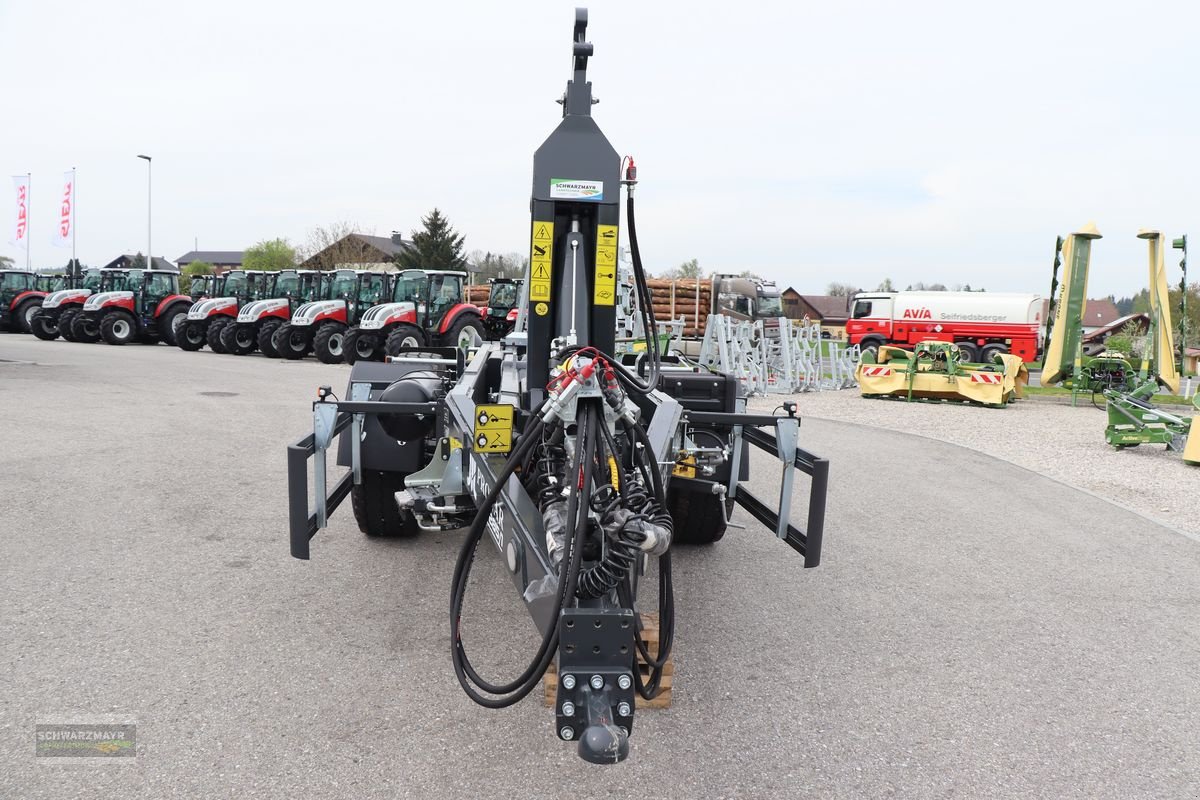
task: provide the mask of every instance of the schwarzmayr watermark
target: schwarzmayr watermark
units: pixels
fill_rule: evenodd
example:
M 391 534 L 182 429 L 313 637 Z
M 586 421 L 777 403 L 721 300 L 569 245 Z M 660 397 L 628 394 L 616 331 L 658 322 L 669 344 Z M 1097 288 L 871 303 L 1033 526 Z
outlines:
M 65 724 L 36 724 L 35 729 L 35 756 L 39 758 L 56 759 L 131 759 L 136 757 L 136 725 L 128 723 L 117 724 L 95 723 L 69 723 Z

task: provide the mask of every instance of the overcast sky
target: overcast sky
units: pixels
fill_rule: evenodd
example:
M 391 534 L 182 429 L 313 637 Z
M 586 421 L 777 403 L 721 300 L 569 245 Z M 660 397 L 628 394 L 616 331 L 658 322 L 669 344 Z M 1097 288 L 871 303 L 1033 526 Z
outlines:
M 697 257 L 705 270 L 752 270 L 810 294 L 837 280 L 873 289 L 879 281 L 965 283 L 993 290 L 1047 292 L 1054 237 L 1094 220 L 1105 237 L 1095 246 L 1090 295 L 1133 293 L 1147 281 L 1141 226 L 1200 236 L 1196 194 L 1200 186 L 1200 128 L 1194 96 L 1200 63 L 1196 3 L 927 2 L 655 3 L 593 2 L 589 28 L 596 118 L 618 152 L 633 154 L 639 163 L 639 240 L 651 272 Z M 1 253 L 24 260 L 11 245 L 13 204 L 7 176 L 32 172 L 32 241 L 34 266 L 61 265 L 69 253 L 50 245 L 62 171 L 78 167 L 78 255 L 91 265 L 146 247 L 146 165 L 135 154 L 153 155 L 153 250 L 173 260 L 190 249 L 237 249 L 274 236 L 302 242 L 312 227 L 350 220 L 367 232 L 411 231 L 430 207 L 441 207 L 474 250 L 526 250 L 531 156 L 559 120 L 558 99 L 569 76 L 573 3 L 529 2 L 171 2 L 0 0 L 0 84 L 6 101 L 0 123 Z

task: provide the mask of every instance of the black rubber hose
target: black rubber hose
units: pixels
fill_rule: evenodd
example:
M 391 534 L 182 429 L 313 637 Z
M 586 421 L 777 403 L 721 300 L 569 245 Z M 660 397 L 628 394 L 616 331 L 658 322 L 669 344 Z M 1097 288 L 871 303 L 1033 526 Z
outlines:
M 652 297 L 650 293 L 637 239 L 634 197 L 631 185 L 627 190 L 627 216 L 630 244 L 630 253 L 634 269 L 635 285 L 641 307 L 647 343 L 647 351 L 650 356 L 650 367 L 646 382 L 635 380 L 640 393 L 647 393 L 657 387 L 659 378 L 661 359 L 656 322 L 654 314 Z
M 507 684 L 493 684 L 480 677 L 470 663 L 461 636 L 461 619 L 466 587 L 477 547 L 485 530 L 490 511 L 515 468 L 538 442 L 544 423 L 539 420 L 526 434 L 518 448 L 510 457 L 477 513 L 460 551 L 452 582 L 451 619 L 452 661 L 457 679 L 467 695 L 478 704 L 491 708 L 503 708 L 519 702 L 537 685 L 557 650 L 558 638 L 557 621 L 568 598 L 573 597 L 582 555 L 582 537 L 586 531 L 587 503 L 579 503 L 579 497 L 590 489 L 595 441 L 595 418 L 590 404 L 581 404 L 575 453 L 569 475 L 573 481 L 583 466 L 584 474 L 584 492 L 570 492 L 567 519 L 576 521 L 574 534 L 570 539 L 560 567 L 556 608 L 551 625 L 545 634 L 537 652 L 524 672 L 517 678 Z M 489 698 L 476 690 L 475 685 L 487 693 L 502 696 Z

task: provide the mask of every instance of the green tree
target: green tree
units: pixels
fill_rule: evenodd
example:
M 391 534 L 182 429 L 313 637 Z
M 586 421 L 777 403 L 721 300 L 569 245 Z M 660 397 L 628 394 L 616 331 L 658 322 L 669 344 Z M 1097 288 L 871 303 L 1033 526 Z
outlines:
M 130 268 L 133 269 L 146 269 L 147 259 L 139 250 L 135 255 L 131 261 Z
M 276 239 L 260 241 L 246 250 L 243 255 L 243 268 L 249 270 L 274 271 L 296 267 L 296 252 L 286 239 L 276 238 Z
M 182 269 L 179 280 L 181 293 L 186 294 L 190 292 L 190 287 L 193 277 L 200 275 L 208 275 L 214 273 L 214 268 L 212 264 L 204 261 L 195 261 L 190 263 Z
M 412 235 L 413 247 L 403 249 L 396 257 L 396 263 L 403 269 L 463 269 L 466 263 L 463 257 L 464 235 L 458 234 L 438 209 L 434 208 L 431 212 L 422 218 L 423 230 L 413 230 Z
M 895 292 L 896 289 L 891 278 L 890 277 L 884 279 L 878 286 L 876 291 L 885 292 Z

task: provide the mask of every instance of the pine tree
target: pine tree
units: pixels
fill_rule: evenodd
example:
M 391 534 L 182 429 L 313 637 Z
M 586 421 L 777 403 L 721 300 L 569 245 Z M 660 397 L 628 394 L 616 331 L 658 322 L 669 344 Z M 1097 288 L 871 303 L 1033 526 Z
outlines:
M 425 229 L 412 231 L 413 247 L 402 250 L 396 257 L 397 264 L 403 269 L 465 269 L 465 262 L 463 258 L 464 236 L 455 232 L 451 225 L 439 209 L 435 208 L 421 219 Z

